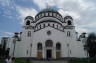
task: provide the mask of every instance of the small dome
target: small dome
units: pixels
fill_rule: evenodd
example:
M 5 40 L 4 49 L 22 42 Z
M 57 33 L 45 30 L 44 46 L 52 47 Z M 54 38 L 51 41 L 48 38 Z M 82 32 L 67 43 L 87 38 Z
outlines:
M 29 20 L 33 23 L 34 23 L 34 18 L 32 16 L 28 16 L 24 19 L 26 20 L 24 21 Z
M 74 19 L 70 16 L 65 16 L 64 19 L 72 19 L 72 20 Z
M 33 20 L 33 17 L 32 16 L 28 16 L 24 19 L 27 20 L 25 19 L 29 19 Z

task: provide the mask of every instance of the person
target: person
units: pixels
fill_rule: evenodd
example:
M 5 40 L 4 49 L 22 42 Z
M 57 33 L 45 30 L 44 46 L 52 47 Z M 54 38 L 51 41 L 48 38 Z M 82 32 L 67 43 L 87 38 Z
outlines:
M 15 63 L 15 57 L 12 57 L 12 63 Z
M 12 63 L 11 57 L 10 56 L 6 58 L 4 63 Z

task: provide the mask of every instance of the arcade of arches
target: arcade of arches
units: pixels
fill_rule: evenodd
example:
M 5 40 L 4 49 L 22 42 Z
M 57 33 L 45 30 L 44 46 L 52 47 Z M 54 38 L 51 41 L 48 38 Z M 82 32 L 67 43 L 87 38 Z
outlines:
M 37 58 L 39 59 L 43 59 L 43 49 L 44 51 L 45 52 L 47 53 L 45 54 L 44 54 L 47 60 L 48 59 L 52 59 L 53 57 L 53 52 L 52 54 L 53 50 L 53 41 L 51 40 L 46 40 L 45 44 L 45 48 L 43 48 L 42 43 L 39 42 L 37 45 Z M 58 43 L 56 43 L 55 54 L 56 52 L 56 58 L 60 58 L 61 56 L 61 45 L 58 41 Z

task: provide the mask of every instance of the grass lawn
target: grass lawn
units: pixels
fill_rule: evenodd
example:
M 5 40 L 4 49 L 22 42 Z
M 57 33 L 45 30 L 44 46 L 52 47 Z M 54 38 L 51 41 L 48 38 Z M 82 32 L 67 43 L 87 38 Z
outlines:
M 68 62 L 71 63 L 96 63 L 96 60 L 92 60 L 88 61 L 87 59 L 72 59 Z M 22 59 L 16 59 L 15 63 L 32 63 L 32 62 Z M 0 59 L 0 63 L 4 63 L 4 60 L 2 59 Z M 46 63 L 46 62 L 45 61 L 45 63 Z
M 16 59 L 16 62 L 14 63 L 30 63 L 32 62 L 22 59 Z
M 3 60 L 0 59 L 0 63 L 4 63 Z
M 96 63 L 96 60 L 92 60 L 82 59 L 73 59 L 72 61 L 71 59 L 69 63 Z

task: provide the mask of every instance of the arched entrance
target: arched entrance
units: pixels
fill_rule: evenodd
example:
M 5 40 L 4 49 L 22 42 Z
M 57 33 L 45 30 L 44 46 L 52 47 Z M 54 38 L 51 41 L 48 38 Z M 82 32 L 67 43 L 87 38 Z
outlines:
M 56 43 L 56 58 L 60 58 L 61 56 L 61 44 L 60 43 Z
M 51 40 L 46 40 L 45 44 L 46 50 L 46 59 L 51 59 L 52 57 L 52 53 L 53 41 Z
M 43 58 L 42 51 L 43 47 L 42 49 L 42 43 L 38 43 L 37 46 L 37 51 L 38 49 L 37 53 L 37 57 L 38 59 L 42 59 Z

